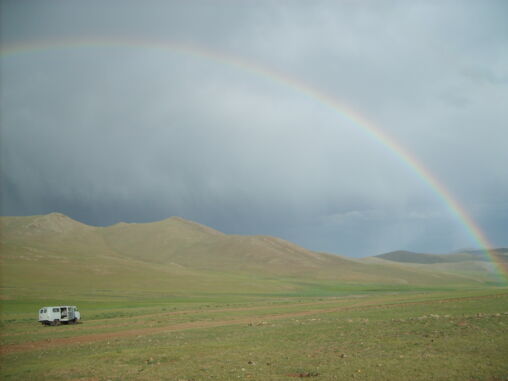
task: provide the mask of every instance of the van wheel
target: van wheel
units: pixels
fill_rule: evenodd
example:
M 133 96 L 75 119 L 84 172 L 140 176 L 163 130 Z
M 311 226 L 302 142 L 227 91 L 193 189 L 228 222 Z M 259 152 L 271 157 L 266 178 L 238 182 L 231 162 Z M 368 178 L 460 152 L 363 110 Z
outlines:
M 56 319 L 55 319 L 52 324 L 53 326 L 57 326 L 60 325 L 60 320 Z

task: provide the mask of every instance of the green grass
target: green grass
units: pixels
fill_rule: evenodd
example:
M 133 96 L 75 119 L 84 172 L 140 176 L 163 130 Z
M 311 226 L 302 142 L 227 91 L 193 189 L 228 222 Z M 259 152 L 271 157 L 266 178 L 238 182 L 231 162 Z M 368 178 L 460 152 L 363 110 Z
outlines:
M 302 377 L 320 380 L 508 380 L 508 289 L 501 287 L 494 275 L 480 267 L 465 264 L 453 274 L 425 265 L 408 265 L 359 261 L 312 252 L 275 238 L 228 236 L 188 221 L 172 219 L 150 224 L 122 224 L 106 228 L 87 227 L 62 215 L 0 218 L 2 234 L 0 308 L 1 379 L 24 380 L 288 380 Z M 36 322 L 39 307 L 53 305 L 78 305 L 84 321 L 77 325 L 46 327 Z
M 7 380 L 71 379 L 122 380 L 239 380 L 289 380 L 302 377 L 319 380 L 508 380 L 508 289 L 479 289 L 475 290 L 360 292 L 347 295 L 243 297 L 237 295 L 208 297 L 197 295 L 193 298 L 131 300 L 80 304 L 84 323 L 76 326 L 42 327 L 35 320 L 36 310 L 27 311 L 33 301 L 12 301 L 2 314 L 2 344 L 6 349 L 13 345 L 50 342 L 58 339 L 82 337 L 103 333 L 111 336 L 96 341 L 45 347 L 4 354 L 2 359 L 1 378 Z M 159 331 L 114 336 L 148 328 Z M 177 326 L 184 327 L 173 331 L 165 328 Z M 219 322 L 218 327 L 205 326 Z M 201 328 L 187 324 L 206 325 Z
M 489 271 L 475 268 L 452 273 L 388 262 L 374 263 L 358 261 L 336 256 L 312 252 L 288 242 L 273 237 L 225 235 L 202 225 L 176 218 L 145 224 L 120 224 L 109 227 L 97 227 L 87 226 L 62 215 L 51 214 L 46 216 L 0 217 L 0 229 L 2 233 L 2 243 L 0 251 L 2 298 L 15 300 L 32 298 L 52 300 L 61 300 L 87 297 L 92 301 L 123 297 L 128 298 L 167 298 L 209 293 L 222 294 L 281 295 L 333 295 L 348 289 L 359 289 L 368 285 L 377 290 L 394 289 L 480 287 L 497 280 Z

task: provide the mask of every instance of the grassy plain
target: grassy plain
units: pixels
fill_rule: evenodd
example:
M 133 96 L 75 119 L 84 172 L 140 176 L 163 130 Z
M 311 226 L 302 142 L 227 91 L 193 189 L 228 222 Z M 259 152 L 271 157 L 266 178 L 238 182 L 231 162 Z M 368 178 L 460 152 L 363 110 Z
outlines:
M 159 380 L 290 380 L 296 378 L 330 380 L 508 380 L 508 289 L 496 288 L 449 290 L 418 290 L 410 291 L 345 289 L 343 293 L 330 291 L 322 293 L 316 288 L 308 291 L 307 295 L 205 294 L 191 296 L 157 297 L 141 297 L 103 296 L 97 300 L 83 299 L 79 304 L 83 318 L 82 324 L 71 326 L 45 327 L 36 323 L 36 311 L 48 300 L 6 300 L 2 302 L 1 331 L 2 357 L 1 378 L 7 380 Z
M 313 252 L 277 238 L 261 236 L 230 236 L 179 217 L 148 224 L 119 224 L 104 228 L 84 225 L 63 215 L 54 213 L 46 216 L 0 217 L 0 378 L 7 380 L 290 380 L 296 377 L 323 380 L 508 380 L 508 290 L 493 271 L 481 261 L 454 263 L 452 268 L 435 268 L 436 264 L 407 264 L 374 258 L 359 260 Z M 77 325 L 46 327 L 37 323 L 37 311 L 41 306 L 79 305 L 83 322 Z

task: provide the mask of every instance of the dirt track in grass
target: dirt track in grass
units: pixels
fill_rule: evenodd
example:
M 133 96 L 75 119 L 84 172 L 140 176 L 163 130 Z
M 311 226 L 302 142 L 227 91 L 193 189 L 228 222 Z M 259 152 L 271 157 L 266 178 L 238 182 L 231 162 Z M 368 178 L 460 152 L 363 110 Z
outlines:
M 89 334 L 63 338 L 49 339 L 19 344 L 5 345 L 0 348 L 0 354 L 4 355 L 19 352 L 48 349 L 59 346 L 82 344 L 139 336 L 151 335 L 161 333 L 180 331 L 192 329 L 199 329 L 235 325 L 261 325 L 274 320 L 302 317 L 320 314 L 356 310 L 382 308 L 393 308 L 411 305 L 433 304 L 501 297 L 508 295 L 508 294 L 499 294 L 495 295 L 491 295 L 457 298 L 448 298 L 432 300 L 409 302 L 391 303 L 385 304 L 377 302 L 365 302 L 350 306 L 344 306 L 331 308 L 265 315 L 252 317 L 245 317 L 234 319 L 211 321 L 210 320 L 179 323 L 165 326 L 151 327 L 132 329 L 117 332 L 94 334 Z M 231 308 L 232 312 L 242 310 L 238 308 Z M 268 305 L 264 308 L 273 308 L 273 305 Z M 230 310 L 227 309 L 221 309 L 222 312 Z M 248 307 L 243 310 L 254 309 Z
M 350 300 L 353 298 L 359 298 L 366 297 L 363 295 L 357 295 L 359 296 L 354 296 L 349 299 L 343 298 L 336 298 L 331 300 L 316 302 L 277 304 L 262 305 L 243 307 L 238 307 L 206 309 L 196 309 L 176 311 L 140 314 L 132 316 L 123 316 L 118 319 L 123 322 L 119 323 L 97 325 L 93 325 L 93 329 L 116 328 L 139 325 L 147 325 L 147 319 L 154 318 L 160 319 L 166 317 L 207 313 L 236 312 L 263 310 L 274 308 L 287 308 L 336 304 L 341 301 Z M 26 332 L 0 332 L 0 337 L 18 336 L 26 334 Z M 109 318 L 101 318 L 99 319 L 93 319 L 93 323 L 104 322 L 110 322 L 115 319 Z M 146 319 L 143 321 L 128 322 L 132 320 L 139 320 L 141 319 Z

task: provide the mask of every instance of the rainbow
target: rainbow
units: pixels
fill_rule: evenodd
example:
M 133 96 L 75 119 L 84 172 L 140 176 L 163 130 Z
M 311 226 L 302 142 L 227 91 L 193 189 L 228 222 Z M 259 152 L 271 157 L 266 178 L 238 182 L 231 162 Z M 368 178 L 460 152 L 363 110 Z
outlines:
M 498 257 L 486 235 L 465 209 L 456 199 L 439 179 L 429 171 L 421 161 L 409 152 L 394 139 L 360 114 L 328 94 L 297 78 L 293 78 L 282 72 L 266 67 L 243 58 L 195 44 L 170 41 L 154 41 L 100 37 L 100 38 L 42 41 L 3 46 L 0 50 L 0 58 L 3 59 L 20 54 L 34 53 L 52 50 L 84 48 L 110 48 L 115 47 L 156 49 L 203 58 L 228 66 L 237 68 L 255 75 L 271 79 L 277 83 L 303 94 L 334 110 L 340 117 L 351 123 L 362 131 L 366 137 L 383 146 L 435 193 L 449 212 L 463 227 L 468 234 L 496 267 L 496 272 L 499 280 L 508 284 L 508 266 Z

